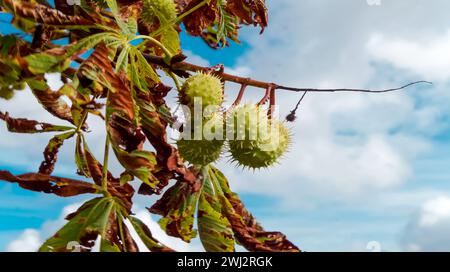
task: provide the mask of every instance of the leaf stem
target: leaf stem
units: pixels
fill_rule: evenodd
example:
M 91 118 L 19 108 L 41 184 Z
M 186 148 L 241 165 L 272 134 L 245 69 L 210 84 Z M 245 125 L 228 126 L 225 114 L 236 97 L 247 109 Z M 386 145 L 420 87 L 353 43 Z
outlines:
M 171 52 L 160 42 L 154 38 L 149 36 L 143 35 L 139 35 L 135 37 L 130 41 L 138 40 L 137 39 L 149 40 L 149 41 L 162 49 L 166 55 L 166 59 L 167 58 L 170 60 L 173 56 Z
M 110 140 L 109 135 L 106 136 L 104 155 L 103 165 L 102 174 L 102 188 L 106 197 L 107 197 L 111 196 L 108 191 L 108 162 L 109 158 Z
M 168 70 L 168 73 L 169 75 L 172 79 L 173 80 L 178 91 L 181 91 L 181 85 L 177 77 L 173 71 Z
M 79 124 L 78 124 L 76 129 L 76 133 L 80 133 L 81 129 L 85 122 L 88 114 L 88 110 L 85 110 L 83 113 L 81 119 L 80 117 L 80 121 Z

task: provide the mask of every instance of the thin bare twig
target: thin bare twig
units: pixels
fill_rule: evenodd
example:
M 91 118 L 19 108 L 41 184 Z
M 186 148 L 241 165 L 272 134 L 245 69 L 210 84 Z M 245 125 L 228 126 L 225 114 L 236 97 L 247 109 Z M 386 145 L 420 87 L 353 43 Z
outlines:
M 375 93 L 384 93 L 402 90 L 411 86 L 419 84 L 432 84 L 431 82 L 425 81 L 418 81 L 410 83 L 398 88 L 384 89 L 380 90 L 360 89 L 348 89 L 344 88 L 328 89 L 306 88 L 301 88 L 289 87 L 267 82 L 260 81 L 249 78 L 240 77 L 226 73 L 222 71 L 213 71 L 225 81 L 234 82 L 243 85 L 251 86 L 267 90 L 268 88 L 297 92 L 352 92 Z M 195 72 L 211 72 L 211 68 L 197 65 L 182 61 L 168 65 L 162 57 L 145 54 L 144 55 L 147 61 L 155 65 L 172 70 L 176 74 L 180 73 L 185 74 L 186 71 Z
M 326 89 L 304 88 L 297 88 L 281 86 L 277 86 L 277 89 L 292 91 L 297 92 L 353 92 L 374 93 L 384 93 L 402 90 L 411 86 L 419 84 L 430 84 L 432 85 L 434 83 L 427 81 L 418 81 L 410 83 L 409 83 L 401 87 L 395 88 L 378 90 L 362 89 Z

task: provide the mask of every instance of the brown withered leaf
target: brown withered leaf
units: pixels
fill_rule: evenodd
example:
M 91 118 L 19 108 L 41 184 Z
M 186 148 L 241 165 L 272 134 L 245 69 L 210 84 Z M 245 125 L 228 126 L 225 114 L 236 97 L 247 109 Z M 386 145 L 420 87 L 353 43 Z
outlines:
M 63 13 L 67 15 L 74 15 L 74 11 L 75 5 L 71 5 L 70 6 L 69 1 L 65 0 L 56 0 L 54 1 L 55 5 L 55 8 Z
M 77 16 L 69 16 L 58 10 L 45 5 L 40 4 L 29 1 L 11 0 L 3 0 L 3 2 L 6 7 L 11 13 L 23 18 L 33 20 L 38 23 L 49 25 L 59 26 L 68 25 L 91 25 L 93 22 L 81 17 Z
M 265 28 L 268 24 L 268 12 L 264 0 L 227 0 L 226 9 L 229 13 L 234 15 L 241 19 L 241 23 L 248 24 L 259 25 L 261 28 L 261 32 L 263 32 Z
M 156 149 L 158 156 L 158 161 L 165 164 L 169 171 L 174 171 L 178 166 L 178 159 L 174 151 L 174 147 L 167 142 L 167 134 L 166 129 L 168 125 L 167 121 L 163 119 L 158 111 L 158 108 L 166 104 L 159 104 L 154 103 L 154 93 L 156 96 L 159 92 L 156 88 L 147 93 L 138 93 L 137 103 L 139 107 L 139 113 L 142 125 L 143 132 L 150 142 Z M 156 102 L 162 102 L 160 100 Z
M 232 192 L 226 178 L 218 169 L 211 167 L 213 173 L 217 182 L 218 182 L 225 196 L 221 198 L 223 213 L 231 224 L 235 237 L 240 244 L 250 251 L 269 252 L 300 252 L 299 248 L 289 241 L 284 234 L 277 232 L 270 232 L 266 231 L 257 223 L 255 219 L 245 208 L 238 195 Z
M 262 34 L 268 23 L 268 14 L 264 0 L 229 0 L 222 3 L 219 1 L 211 1 L 194 12 L 185 17 L 183 21 L 187 33 L 194 36 L 200 36 L 211 47 L 215 49 L 228 45 L 228 39 L 238 42 L 238 30 L 240 24 L 253 25 L 260 25 Z M 176 0 L 179 10 L 185 12 L 199 4 L 202 0 Z
M 161 190 L 168 184 L 170 180 L 176 178 L 192 185 L 196 183 L 197 177 L 190 170 L 186 168 L 181 159 L 176 148 L 167 142 L 167 127 L 170 122 L 173 122 L 173 118 L 163 99 L 169 90 L 168 88 L 161 84 L 157 84 L 147 93 L 138 92 L 137 103 L 139 107 L 139 115 L 141 122 L 143 131 L 145 135 L 157 152 L 158 170 L 154 174 L 160 182 L 157 188 L 151 188 L 143 183 L 138 192 L 145 195 L 160 194 Z
M 218 19 L 219 15 L 217 5 L 217 1 L 210 1 L 210 3 L 203 6 L 183 19 L 183 23 L 187 32 L 191 35 L 196 36 L 201 36 L 204 30 L 210 26 Z M 188 11 L 203 1 L 201 0 L 175 0 L 181 13 Z
M 73 124 L 74 124 L 74 120 L 73 120 L 70 106 L 62 99 L 62 93 L 58 91 L 51 90 L 43 76 L 38 76 L 31 80 L 27 80 L 28 84 L 34 95 L 38 101 L 43 107 L 47 111 L 54 116 L 60 119 L 65 120 Z
M 48 43 L 52 40 L 53 32 L 52 33 L 52 28 L 47 26 L 42 25 L 38 25 L 33 35 L 33 39 L 31 45 L 31 49 L 38 51 L 43 50 Z
M 129 174 L 135 176 L 152 188 L 156 187 L 159 182 L 152 172 L 155 172 L 157 161 L 154 153 L 142 150 L 145 137 L 140 128 L 133 122 L 134 118 L 134 104 L 133 106 L 130 90 L 124 86 L 122 89 L 114 89 L 117 91 L 109 93 L 107 105 L 107 129 L 115 154 L 119 161 Z
M 86 19 L 92 22 L 101 23 L 107 18 L 101 16 L 100 11 L 102 7 L 99 5 L 103 1 L 84 1 L 83 5 L 79 5 L 70 4 L 70 2 L 66 0 L 54 0 L 55 8 L 63 13 L 67 15 L 73 16 L 75 15 Z
M 54 125 L 47 123 L 40 122 L 23 118 L 13 118 L 9 116 L 8 112 L 4 113 L 0 111 L 0 119 L 6 122 L 7 127 L 8 131 L 16 133 L 26 133 L 30 134 L 34 133 L 55 132 L 60 132 L 67 131 L 73 129 L 72 127 Z
M 105 87 L 109 86 L 111 79 L 116 77 L 113 70 L 111 72 L 112 66 L 108 58 L 109 50 L 104 44 L 99 44 L 94 50 L 87 59 L 83 61 L 83 62 L 78 69 L 76 74 L 81 86 L 84 88 L 90 88 L 93 95 L 105 97 L 106 96 L 105 91 Z M 92 87 L 93 83 L 98 83 L 104 87 L 104 88 L 100 88 L 93 86 Z
M 76 133 L 73 131 L 70 132 L 54 136 L 49 142 L 44 151 L 44 160 L 41 164 L 39 168 L 39 172 L 40 174 L 49 175 L 54 171 L 54 168 L 57 161 L 57 157 L 59 150 L 62 146 L 65 140 L 66 140 L 72 137 Z
M 0 171 L 0 180 L 4 180 L 13 183 L 17 183 L 21 187 L 25 189 L 38 192 L 42 192 L 50 194 L 54 194 L 63 197 L 68 197 L 83 194 L 93 194 L 97 192 L 93 185 L 89 183 L 72 179 L 53 176 L 36 173 L 29 173 L 16 176 L 7 171 Z
M 179 180 L 175 185 L 168 189 L 164 194 L 149 210 L 152 213 L 164 216 L 160 219 L 159 223 L 161 227 L 168 235 L 180 238 L 184 241 L 188 242 L 196 236 L 196 231 L 193 230 L 194 219 L 194 215 L 199 197 L 200 195 L 201 183 L 199 180 L 193 185 Z

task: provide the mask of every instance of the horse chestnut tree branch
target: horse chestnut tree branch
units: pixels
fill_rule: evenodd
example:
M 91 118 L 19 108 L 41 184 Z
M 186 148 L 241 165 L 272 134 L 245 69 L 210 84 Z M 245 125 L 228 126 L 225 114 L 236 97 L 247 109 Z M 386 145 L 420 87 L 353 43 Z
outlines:
M 307 88 L 293 88 L 236 76 L 225 73 L 223 66 L 201 67 L 187 62 L 180 46 L 179 34 L 183 31 L 203 39 L 211 48 L 218 49 L 238 40 L 238 30 L 243 25 L 259 26 L 262 32 L 269 22 L 264 0 L 79 0 L 75 6 L 64 0 L 56 0 L 51 4 L 45 0 L 0 0 L 0 10 L 12 16 L 11 24 L 18 30 L 16 34 L 0 35 L 0 98 L 9 100 L 19 91 L 30 91 L 46 111 L 67 123 L 61 126 L 13 116 L 0 110 L 0 116 L 11 133 L 47 133 L 52 135 L 43 153 L 44 158 L 37 172 L 15 175 L 8 171 L 0 171 L 0 180 L 16 184 L 27 190 L 67 197 L 87 194 L 93 196 L 75 212 L 67 216 L 67 223 L 40 247 L 40 251 L 60 252 L 69 250 L 68 245 L 77 242 L 83 251 L 91 251 L 97 240 L 101 251 L 135 252 L 139 250 L 135 240 L 140 239 L 150 251 L 168 252 L 173 250 L 157 240 L 146 225 L 133 215 L 133 196 L 137 193 L 145 195 L 162 195 L 147 211 L 162 216 L 158 223 L 167 234 L 187 242 L 198 236 L 206 251 L 234 251 L 237 242 L 250 251 L 301 251 L 280 232 L 266 231 L 245 207 L 237 194 L 232 191 L 226 177 L 213 163 L 227 152 L 236 164 L 253 169 L 269 167 L 278 162 L 291 143 L 291 135 L 283 122 L 276 120 L 272 113 L 276 93 L 281 90 L 303 92 L 302 100 L 307 92 L 357 91 L 362 92 L 388 92 L 404 88 L 377 91 L 345 89 L 323 90 Z M 160 82 L 162 72 L 171 78 L 181 104 L 194 118 L 186 118 L 182 131 L 184 137 L 172 145 L 167 138 L 167 129 L 176 122 L 166 101 L 166 96 L 173 88 Z M 87 120 L 90 115 L 100 116 L 105 123 L 105 151 L 102 159 L 95 158 L 85 137 L 89 130 Z M 78 179 L 53 176 L 59 150 L 63 144 L 73 144 Z M 242 85 L 231 108 L 223 110 L 224 84 L 228 80 Z M 259 104 L 240 104 L 247 85 L 265 89 L 265 94 Z M 59 90 L 52 90 L 44 77 L 48 73 L 59 73 L 64 84 Z M 110 156 L 115 156 L 123 168 L 121 176 L 113 176 L 108 167 Z M 148 141 L 155 151 L 145 150 L 144 145 Z M 130 235 L 129 226 L 135 229 L 138 237 Z M 297 107 L 287 119 L 294 121 Z M 271 106 L 268 112 L 261 107 L 268 102 Z M 199 230 L 193 228 L 195 219 Z M 176 182 L 168 189 L 170 181 Z

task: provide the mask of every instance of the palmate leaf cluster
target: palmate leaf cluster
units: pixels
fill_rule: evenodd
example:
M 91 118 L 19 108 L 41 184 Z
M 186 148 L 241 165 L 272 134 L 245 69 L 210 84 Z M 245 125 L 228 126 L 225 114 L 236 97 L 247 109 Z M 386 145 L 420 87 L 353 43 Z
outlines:
M 71 251 L 70 243 L 79 243 L 81 251 L 90 251 L 98 240 L 100 251 L 138 252 L 135 238 L 129 233 L 132 226 L 149 251 L 173 251 L 153 237 L 150 229 L 133 214 L 133 197 L 135 193 L 146 195 L 163 194 L 148 210 L 162 217 L 158 223 L 166 233 L 187 242 L 198 236 L 207 251 L 234 251 L 237 243 L 251 251 L 299 251 L 282 233 L 265 231 L 245 208 L 237 195 L 232 192 L 225 176 L 213 164 L 199 168 L 187 165 L 180 159 L 176 147 L 167 142 L 166 129 L 175 122 L 164 99 L 172 88 L 162 84 L 160 77 L 165 73 L 172 78 L 176 87 L 179 77 L 189 77 L 188 73 L 174 74 L 168 67 L 175 62 L 184 59 L 178 34 L 182 31 L 201 38 L 213 48 L 227 46 L 230 40 L 238 42 L 238 30 L 241 25 L 259 25 L 263 30 L 267 24 L 267 11 L 263 0 L 174 0 L 176 14 L 168 16 L 159 11 L 152 20 L 145 18 L 145 7 L 153 1 L 163 2 L 171 0 L 81 0 L 79 5 L 69 5 L 66 0 L 55 0 L 53 6 L 44 0 L 0 0 L 1 11 L 12 15 L 11 23 L 21 35 L 0 35 L 0 99 L 11 99 L 16 91 L 30 91 L 46 111 L 67 123 L 64 127 L 22 118 L 15 118 L 0 110 L 0 116 L 11 133 L 48 133 L 52 135 L 44 151 L 44 159 L 36 173 L 14 175 L 7 171 L 0 171 L 0 180 L 17 184 L 24 189 L 67 197 L 87 194 L 96 195 L 67 217 L 68 222 L 40 247 L 40 251 Z M 85 137 L 89 130 L 87 119 L 92 114 L 105 121 L 106 139 L 105 156 L 102 161 L 93 156 Z M 57 160 L 58 151 L 64 143 L 73 145 L 74 159 L 80 179 L 52 176 Z M 123 173 L 117 177 L 108 172 L 107 161 L 109 147 L 123 168 Z M 59 73 L 64 84 L 59 90 L 51 90 L 45 78 L 46 73 Z M 151 57 L 161 57 L 167 66 L 157 66 L 148 61 Z M 153 146 L 154 151 L 144 150 L 146 140 Z M 171 181 L 175 181 L 174 185 L 166 189 Z M 196 219 L 198 230 L 194 229 Z

